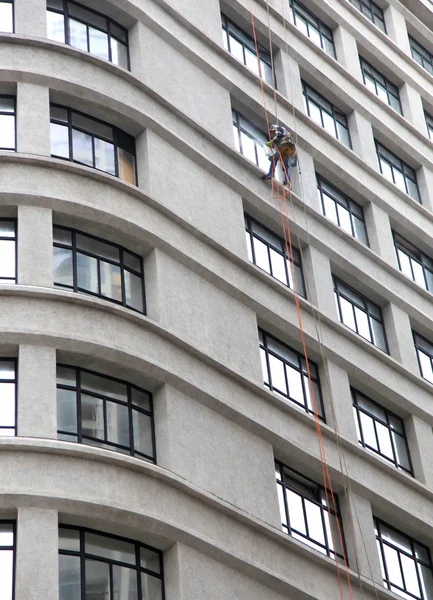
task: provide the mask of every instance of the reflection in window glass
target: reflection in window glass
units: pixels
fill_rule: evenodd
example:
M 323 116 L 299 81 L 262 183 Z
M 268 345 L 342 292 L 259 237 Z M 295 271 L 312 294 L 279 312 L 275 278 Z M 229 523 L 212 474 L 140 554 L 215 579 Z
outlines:
M 415 332 L 413 332 L 415 347 L 417 354 L 420 369 L 420 373 L 422 377 L 431 383 L 433 383 L 433 344 L 428 340 L 422 336 Z
M 290 5 L 292 9 L 293 21 L 296 27 L 305 35 L 311 39 L 313 43 L 323 49 L 326 53 L 335 58 L 335 50 L 332 30 L 324 23 L 319 19 L 302 4 L 295 0 L 291 0 Z
M 387 179 L 420 203 L 421 202 L 415 170 L 381 144 L 376 141 L 376 148 L 380 171 Z
M 399 269 L 405 274 L 428 291 L 433 292 L 433 260 L 404 238 L 395 232 L 393 232 L 394 241 L 397 257 Z
M 16 121 L 15 98 L 11 96 L 0 96 L 0 151 L 16 151 Z
M 429 73 L 433 75 L 433 55 L 424 47 L 412 37 L 409 34 L 409 39 L 412 57 L 415 61 Z
M 13 0 L 0 0 L 0 33 L 13 33 L 14 30 L 13 25 Z
M 361 69 L 365 85 L 374 93 L 398 112 L 403 115 L 400 101 L 399 90 L 397 86 L 384 76 L 368 62 L 360 56 Z
M 372 0 L 349 0 L 351 4 L 352 4 L 364 15 L 380 29 L 386 34 L 385 20 L 383 10 Z
M 0 436 L 5 436 L 10 437 L 16 435 L 16 360 L 11 358 L 0 358 Z
M 349 130 L 346 115 L 330 102 L 303 81 L 302 82 L 305 106 L 309 117 L 317 123 L 334 137 L 350 148 L 351 144 Z
M 145 309 L 144 304 L 144 277 L 142 261 L 141 257 L 117 245 L 72 229 L 56 226 L 54 230 L 54 284 L 59 287 L 73 291 L 96 295 L 143 313 Z

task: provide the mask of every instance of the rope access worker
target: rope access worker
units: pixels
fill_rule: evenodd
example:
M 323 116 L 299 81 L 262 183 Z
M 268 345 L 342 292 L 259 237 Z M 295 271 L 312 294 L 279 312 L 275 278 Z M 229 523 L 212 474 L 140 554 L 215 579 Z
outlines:
M 283 163 L 282 167 L 284 172 L 284 186 L 290 181 L 290 166 L 296 166 L 297 162 L 296 148 L 292 134 L 289 132 L 282 126 L 273 123 L 270 127 L 270 134 L 271 138 L 265 145 L 271 149 L 272 153 L 269 157 L 270 165 L 268 173 L 262 176 L 263 180 L 271 179 L 274 175 L 277 164 L 279 160 Z

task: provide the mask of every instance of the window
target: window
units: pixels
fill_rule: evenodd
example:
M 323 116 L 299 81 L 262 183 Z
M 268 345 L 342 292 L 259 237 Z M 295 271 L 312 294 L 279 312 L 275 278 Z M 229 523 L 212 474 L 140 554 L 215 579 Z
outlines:
M 16 284 L 16 219 L 0 219 L 0 284 Z
M 256 127 L 249 121 L 242 116 L 236 111 L 232 110 L 233 122 L 233 126 L 235 146 L 238 151 L 265 172 L 269 170 L 269 161 L 267 156 L 265 155 L 264 146 L 268 139 L 265 133 Z
M 420 371 L 421 376 L 425 379 L 431 383 L 433 383 L 433 344 L 425 338 L 417 333 L 413 332 L 415 348 L 417 354 Z
M 368 241 L 363 208 L 340 191 L 323 178 L 316 174 L 318 187 L 318 191 L 322 206 L 323 214 L 348 233 L 364 244 L 368 246 Z
M 143 266 L 141 257 L 117 245 L 75 230 L 58 226 L 54 226 L 54 286 L 73 291 L 96 295 L 143 313 L 145 309 L 144 302 L 144 281 Z
M 1 585 L 1 596 L 2 600 L 13 600 L 14 596 L 14 576 L 15 530 L 15 524 L 12 522 L 0 521 L 0 563 Z
M 304 356 L 259 328 L 260 349 L 262 368 L 265 386 L 274 392 L 286 398 L 309 413 L 314 414 L 315 410 L 310 388 L 306 363 Z M 308 360 L 316 408 L 319 418 L 324 419 L 324 413 L 317 365 L 313 361 Z
M 13 0 L 0 0 L 0 32 L 5 33 L 13 33 L 14 29 L 13 18 Z
M 426 255 L 400 235 L 393 231 L 394 242 L 397 256 L 399 269 L 405 274 L 428 291 L 433 292 L 433 260 Z
M 428 135 L 431 140 L 433 140 L 433 117 L 429 114 L 425 112 L 426 125 L 427 127 Z
M 386 34 L 386 30 L 383 10 L 375 3 L 371 0 L 348 0 L 353 5 L 364 15 L 380 29 Z
M 48 38 L 58 42 L 65 43 L 109 61 L 128 70 L 129 68 L 128 45 L 128 33 L 126 29 L 114 21 L 97 12 L 70 0 L 47 0 L 47 10 Z
M 137 542 L 87 529 L 65 526 L 59 526 L 59 600 L 85 599 L 92 600 L 102 599 L 111 600 L 123 598 L 138 600 L 163 600 L 164 596 L 162 553 L 154 548 Z
M 341 530 L 342 524 L 338 502 L 338 498 L 334 493 L 335 505 L 334 509 L 330 492 L 314 481 L 276 460 L 276 479 L 282 526 L 283 531 L 314 549 L 342 563 L 345 550 L 341 545 L 340 534 L 338 528 L 337 519 Z M 328 510 L 328 501 L 330 505 Z
M 433 596 L 433 587 L 432 564 L 429 548 L 380 520 L 376 518 L 374 520 L 376 537 L 384 584 L 387 588 L 408 600 L 412 598 L 422 600 L 431 600 Z
M 352 388 L 352 395 L 355 420 L 360 445 L 378 454 L 395 465 L 396 467 L 413 474 L 405 430 L 404 423 L 402 419 L 393 413 L 359 392 Z
M 233 22 L 223 15 L 222 16 L 223 41 L 224 47 L 235 57 L 255 73 L 259 76 L 259 71 L 257 55 L 254 39 L 236 26 Z M 273 86 L 273 81 L 272 66 L 270 53 L 262 46 L 258 44 L 259 59 L 261 75 L 264 81 Z
M 16 435 L 16 385 L 17 381 L 16 372 L 16 359 L 10 358 L 0 358 L 0 436 L 5 437 L 12 437 Z M 1 563 L 0 565 L 0 574 L 1 572 Z
M 411 49 L 412 58 L 426 70 L 433 75 L 433 55 L 420 44 L 413 38 L 409 36 L 410 47 Z
M 292 9 L 294 25 L 305 35 L 317 46 L 321 48 L 332 57 L 335 58 L 335 50 L 332 30 L 319 19 L 304 6 L 295 0 L 291 0 L 290 5 Z
M 11 96 L 0 96 L 0 151 L 16 151 L 16 129 L 15 116 L 16 112 L 15 103 L 15 98 Z
M 245 215 L 246 234 L 248 254 L 250 261 L 280 281 L 291 289 L 295 289 L 295 280 L 296 282 L 296 289 L 301 296 L 306 296 L 303 276 L 302 271 L 301 258 L 299 250 L 292 246 L 293 255 L 290 258 L 286 249 L 286 244 L 284 240 L 269 230 L 247 215 Z
M 421 202 L 418 187 L 416 175 L 415 171 L 407 164 L 379 143 L 376 141 L 376 148 L 380 171 L 384 176 L 387 179 L 396 185 L 400 189 L 419 202 Z
M 385 352 L 388 352 L 387 344 L 381 309 L 358 292 L 334 276 L 334 287 L 339 317 L 340 322 Z
M 51 116 L 51 156 L 73 161 L 108 173 L 132 184 L 136 184 L 135 165 L 135 141 L 133 137 L 117 128 L 97 119 L 92 118 L 67 108 L 51 104 L 50 112 Z
M 364 83 L 368 89 L 399 113 L 402 114 L 402 110 L 400 100 L 398 87 L 378 71 L 369 63 L 361 57 L 360 58 L 361 69 Z
M 65 365 L 57 365 L 57 404 L 58 438 L 67 441 L 90 444 L 148 460 L 155 461 L 153 411 L 152 394 L 134 385 L 84 369 Z
M 347 146 L 351 147 L 350 137 L 346 115 L 309 86 L 309 85 L 302 81 L 305 106 L 308 116 L 312 119 L 334 137 Z

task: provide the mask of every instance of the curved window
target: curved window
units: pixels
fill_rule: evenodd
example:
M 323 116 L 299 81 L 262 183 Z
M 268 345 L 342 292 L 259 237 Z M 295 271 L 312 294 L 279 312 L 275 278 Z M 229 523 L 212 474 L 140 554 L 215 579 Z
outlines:
M 136 184 L 135 163 L 135 141 L 133 137 L 123 131 L 104 122 L 65 107 L 51 104 L 50 113 L 51 156 L 61 158 L 82 164 L 108 173 L 132 184 Z
M 117 379 L 80 368 L 58 364 L 57 369 L 57 406 L 58 438 L 67 441 L 89 444 L 137 457 L 155 461 L 153 410 L 152 394 L 136 386 Z
M 54 283 L 56 287 L 98 296 L 140 312 L 145 313 L 144 296 L 144 280 L 142 258 L 138 255 L 127 250 L 120 246 L 93 236 L 65 227 L 55 226 L 53 231 L 54 239 Z
M 90 530 L 62 525 L 59 529 L 59 600 L 112 600 L 164 600 L 162 553 L 154 548 L 135 541 Z
M 109 61 L 128 70 L 129 68 L 128 45 L 128 33 L 126 29 L 111 19 L 97 12 L 70 0 L 47 0 L 47 9 L 48 38 L 58 42 L 65 43 Z
M 0 151 L 16 151 L 16 116 L 15 97 L 11 96 L 0 96 Z
M 13 22 L 13 0 L 0 0 L 0 33 L 13 33 L 14 29 Z

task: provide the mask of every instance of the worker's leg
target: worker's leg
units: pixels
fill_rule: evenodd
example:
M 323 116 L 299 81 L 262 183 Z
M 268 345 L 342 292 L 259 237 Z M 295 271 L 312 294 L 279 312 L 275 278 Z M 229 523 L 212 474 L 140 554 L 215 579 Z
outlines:
M 274 176 L 276 165 L 278 159 L 275 156 L 275 154 L 270 157 L 270 166 L 267 174 L 262 176 L 262 180 L 270 179 L 270 178 Z
M 288 184 L 290 181 L 290 158 L 288 157 L 283 158 L 284 184 Z

